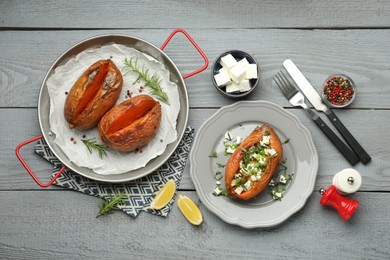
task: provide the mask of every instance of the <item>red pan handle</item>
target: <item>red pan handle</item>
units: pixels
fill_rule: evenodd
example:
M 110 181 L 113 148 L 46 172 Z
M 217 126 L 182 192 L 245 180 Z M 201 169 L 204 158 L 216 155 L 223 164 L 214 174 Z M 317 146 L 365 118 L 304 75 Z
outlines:
M 16 155 L 19 160 L 36 183 L 40 186 L 44 188 L 45 188 L 53 184 L 53 183 L 63 172 L 66 168 L 67 167 L 63 166 L 61 168 L 56 174 L 49 182 L 45 184 L 40 181 L 32 171 L 21 156 L 20 153 L 20 149 L 24 146 L 30 143 L 38 140 L 42 138 L 42 135 L 41 135 L 28 140 L 23 142 L 19 144 L 16 148 Z
M 168 37 L 161 47 L 160 48 L 162 51 L 165 48 L 175 34 L 179 32 L 185 35 L 187 38 L 192 44 L 203 58 L 205 63 L 203 67 L 197 70 L 187 74 L 183 76 L 183 79 L 193 76 L 205 70 L 208 66 L 208 59 L 204 53 L 198 45 L 187 32 L 183 29 L 179 29 L 181 28 L 174 30 Z

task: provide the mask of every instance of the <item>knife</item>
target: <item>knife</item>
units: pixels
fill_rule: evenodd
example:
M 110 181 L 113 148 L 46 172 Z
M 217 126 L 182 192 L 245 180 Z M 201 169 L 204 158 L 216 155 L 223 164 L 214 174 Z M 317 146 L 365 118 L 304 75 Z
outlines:
M 362 162 L 366 164 L 372 159 L 364 149 L 352 135 L 344 125 L 338 118 L 330 108 L 323 103 L 320 96 L 309 82 L 294 63 L 289 59 L 288 59 L 283 62 L 284 67 L 293 79 L 303 93 L 316 110 L 324 112 L 338 130 L 343 137 Z

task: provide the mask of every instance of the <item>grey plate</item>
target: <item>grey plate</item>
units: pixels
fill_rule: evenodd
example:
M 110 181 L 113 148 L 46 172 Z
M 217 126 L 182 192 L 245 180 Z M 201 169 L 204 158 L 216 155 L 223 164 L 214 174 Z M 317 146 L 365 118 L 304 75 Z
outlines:
M 196 136 L 190 156 L 190 173 L 198 195 L 203 204 L 211 211 L 227 223 L 234 224 L 247 228 L 269 227 L 277 225 L 288 219 L 292 215 L 302 208 L 313 191 L 318 169 L 318 155 L 310 133 L 297 117 L 276 104 L 265 101 L 242 101 L 220 109 L 202 125 Z M 218 167 L 216 162 L 226 163 L 228 157 L 223 154 L 224 149 L 222 141 L 227 130 L 231 131 L 234 136 L 246 137 L 257 126 L 265 123 L 271 125 L 279 135 L 281 142 L 290 138 L 288 143 L 283 145 L 283 158 L 287 158 L 288 173 L 294 173 L 294 177 L 281 201 L 274 201 L 267 191 L 262 192 L 259 196 L 249 201 L 244 201 L 222 196 L 217 197 L 212 194 L 215 188 L 215 181 L 214 176 L 217 171 L 225 171 Z M 215 158 L 208 157 L 213 151 L 217 151 L 219 157 Z M 225 183 L 222 178 L 221 183 Z
M 189 106 L 187 90 L 183 79 L 178 69 L 169 57 L 157 47 L 142 39 L 125 35 L 102 35 L 85 40 L 75 45 L 66 51 L 57 59 L 49 70 L 41 86 L 38 101 L 38 117 L 42 133 L 48 145 L 58 159 L 67 167 L 77 173 L 91 179 L 107 182 L 125 182 L 140 178 L 158 169 L 171 155 L 177 147 L 184 133 L 188 119 Z M 78 166 L 71 162 L 58 145 L 54 143 L 55 136 L 50 131 L 49 113 L 50 109 L 50 100 L 46 83 L 47 79 L 53 74 L 55 69 L 65 63 L 72 57 L 87 49 L 95 46 L 111 44 L 112 43 L 122 44 L 136 49 L 153 57 L 157 60 L 164 64 L 165 68 L 170 71 L 170 80 L 178 85 L 180 104 L 180 111 L 177 120 L 177 131 L 178 139 L 174 142 L 168 145 L 164 153 L 150 161 L 145 167 L 121 174 L 109 175 L 101 175 L 97 174 L 88 168 Z

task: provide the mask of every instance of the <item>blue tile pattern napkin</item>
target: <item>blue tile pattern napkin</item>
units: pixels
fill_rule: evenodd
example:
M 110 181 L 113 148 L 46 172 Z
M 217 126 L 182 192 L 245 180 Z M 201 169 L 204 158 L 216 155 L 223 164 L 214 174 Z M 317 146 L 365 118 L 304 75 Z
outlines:
M 168 160 L 159 169 L 152 173 L 139 179 L 130 182 L 120 183 L 108 183 L 95 181 L 82 176 L 68 169 L 64 171 L 58 179 L 53 183 L 55 185 L 81 192 L 93 196 L 100 197 L 109 201 L 109 195 L 123 193 L 126 195 L 125 204 L 119 208 L 129 215 L 134 218 L 142 211 L 157 215 L 166 217 L 170 211 L 176 198 L 176 194 L 167 206 L 160 210 L 156 211 L 148 208 L 157 191 L 161 189 L 168 180 L 174 179 L 176 183 L 176 187 L 179 187 L 180 182 L 192 143 L 194 135 L 194 129 L 188 126 L 185 131 L 184 135 L 178 147 Z M 57 159 L 47 145 L 43 138 L 36 143 L 35 148 L 36 153 L 44 158 L 54 165 L 52 176 L 62 167 L 62 163 Z

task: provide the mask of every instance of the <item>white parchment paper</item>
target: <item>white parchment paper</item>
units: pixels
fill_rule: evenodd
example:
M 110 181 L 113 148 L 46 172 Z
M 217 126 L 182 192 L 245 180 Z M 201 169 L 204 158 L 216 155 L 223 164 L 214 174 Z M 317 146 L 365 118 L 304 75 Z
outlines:
M 51 130 L 56 136 L 54 141 L 64 152 L 72 162 L 79 166 L 89 168 L 98 174 L 108 175 L 111 174 L 118 174 L 144 167 L 150 160 L 163 153 L 167 145 L 177 140 L 176 122 L 180 108 L 179 94 L 177 85 L 169 80 L 169 71 L 164 68 L 163 64 L 151 57 L 127 46 L 112 43 L 107 45 L 92 48 L 84 51 L 72 58 L 64 65 L 57 67 L 55 71 L 47 81 L 47 86 L 50 97 L 50 122 Z M 103 59 L 111 59 L 122 73 L 124 81 L 121 94 L 117 103 L 118 104 L 125 100 L 128 90 L 134 96 L 141 94 L 149 94 L 149 87 L 145 86 L 143 80 L 133 83 L 139 75 L 124 65 L 125 58 L 130 59 L 130 58 L 137 59 L 138 66 L 147 68 L 152 75 L 155 73 L 161 78 L 161 86 L 167 94 L 169 98 L 169 106 L 161 101 L 162 112 L 162 116 L 160 128 L 155 137 L 145 146 L 139 152 L 123 153 L 110 149 L 106 149 L 107 156 L 100 158 L 96 150 L 91 154 L 80 139 L 87 139 L 94 138 L 98 143 L 102 143 L 99 137 L 97 128 L 82 132 L 74 129 L 70 129 L 64 117 L 64 106 L 66 95 L 76 81 L 88 67 L 98 60 Z

